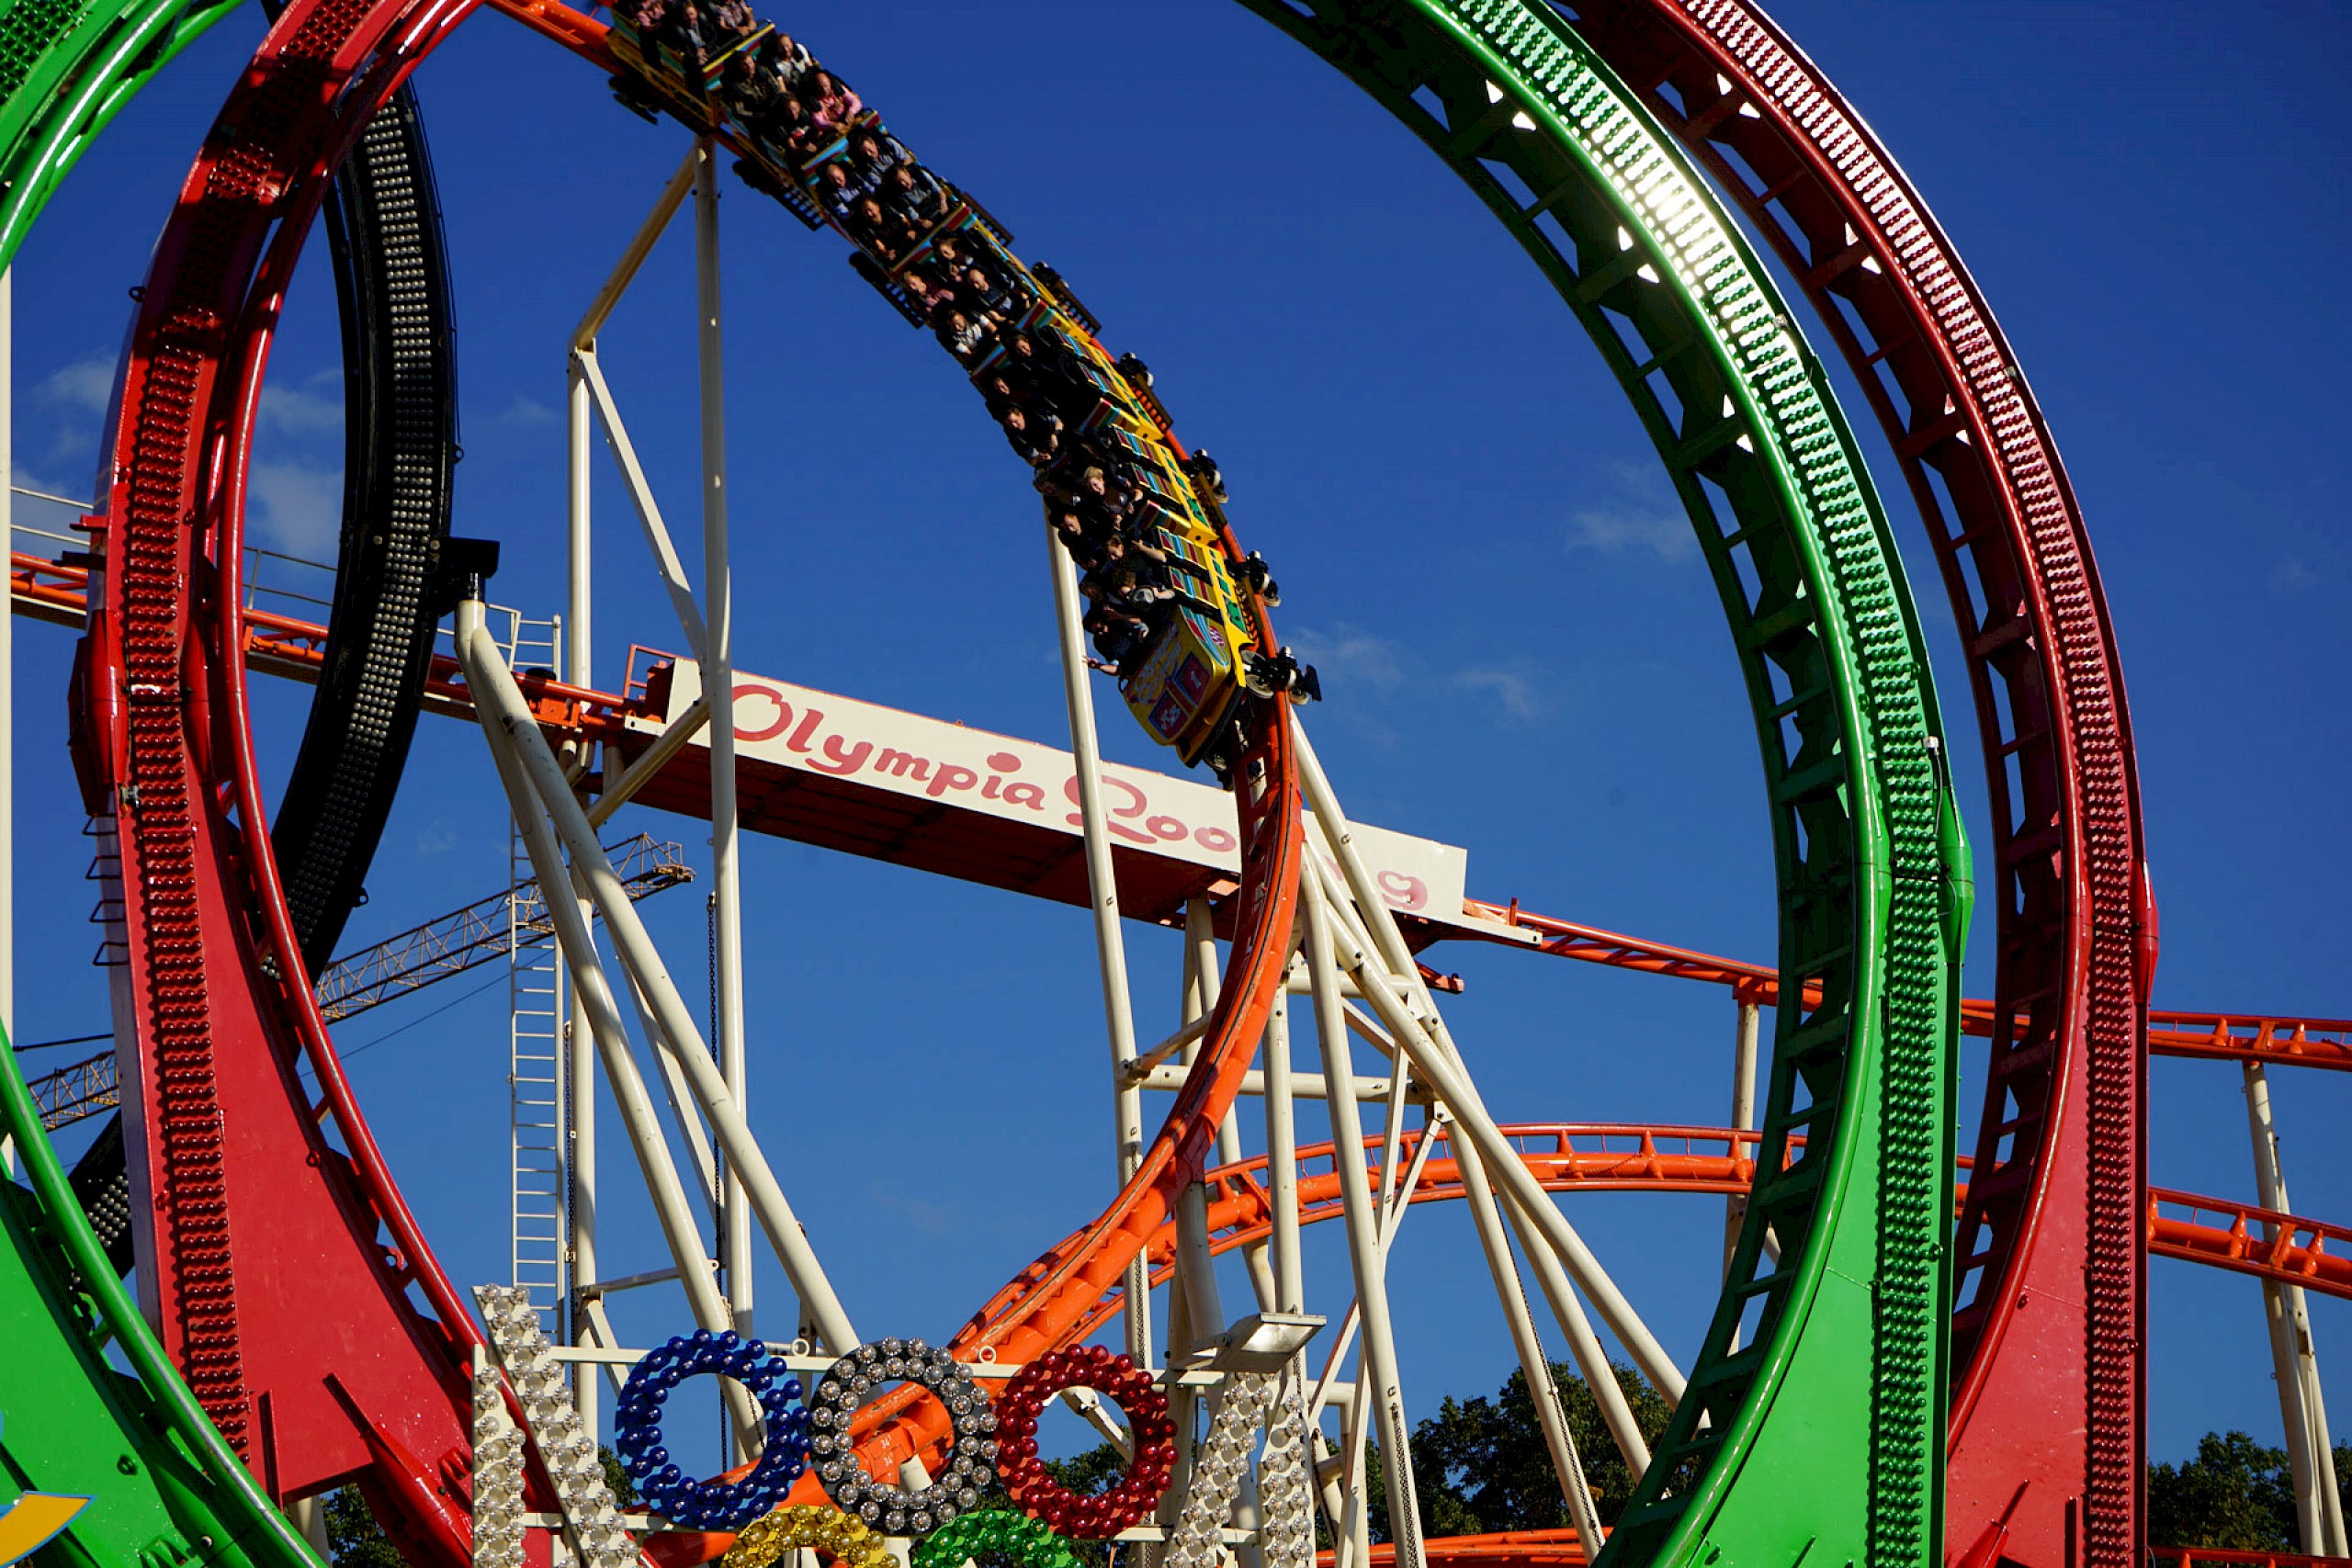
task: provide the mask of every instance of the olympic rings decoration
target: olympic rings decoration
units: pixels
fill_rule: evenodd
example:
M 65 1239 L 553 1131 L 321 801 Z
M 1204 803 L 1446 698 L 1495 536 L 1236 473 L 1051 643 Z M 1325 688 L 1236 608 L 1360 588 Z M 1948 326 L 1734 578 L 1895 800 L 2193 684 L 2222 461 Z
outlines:
M 838 1568 L 897 1568 L 882 1537 L 858 1520 L 833 1507 L 813 1505 L 794 1505 L 776 1509 L 746 1525 L 722 1560 L 722 1568 L 766 1568 L 788 1550 L 815 1548 L 831 1556 Z
M 1042 1522 L 999 1508 L 968 1513 L 937 1530 L 912 1551 L 910 1568 L 957 1568 L 967 1560 L 982 1562 L 992 1558 L 1008 1560 L 1025 1568 L 1081 1568 L 1080 1561 L 1067 1541 Z
M 861 1345 L 835 1362 L 818 1384 L 809 1418 L 816 1431 L 810 1441 L 817 1473 L 829 1496 L 842 1511 L 894 1536 L 923 1537 L 976 1506 L 981 1492 L 996 1481 L 998 1418 L 967 1369 L 922 1340 L 891 1337 Z M 870 1478 L 856 1459 L 850 1429 L 854 1414 L 876 1388 L 896 1382 L 915 1382 L 937 1397 L 948 1412 L 955 1438 L 955 1448 L 945 1468 L 933 1483 L 917 1491 Z
M 1148 1517 L 1167 1486 L 1174 1465 L 1174 1428 L 1166 1402 L 1148 1375 L 1125 1356 L 1092 1346 L 1050 1351 L 1024 1366 L 1010 1382 L 997 1406 L 1003 1427 L 1001 1469 L 1005 1488 L 1029 1515 L 1060 1535 L 1083 1540 L 1106 1540 Z M 1095 1496 L 1080 1496 L 1063 1487 L 1046 1473 L 1037 1456 L 1036 1424 L 1045 1404 L 1071 1387 L 1089 1387 L 1117 1404 L 1127 1416 L 1135 1455 L 1121 1483 Z
M 690 1337 L 675 1337 L 639 1361 L 625 1387 L 615 1413 L 616 1452 L 650 1509 L 686 1529 L 734 1529 L 777 1505 L 808 1465 L 810 1448 L 808 1413 L 793 1405 L 802 1395 L 801 1384 L 763 1344 L 746 1341 L 731 1331 L 698 1330 Z M 757 1462 L 742 1480 L 730 1483 L 700 1481 L 683 1474 L 662 1440 L 661 1421 L 666 1398 L 684 1379 L 705 1372 L 731 1378 L 752 1393 L 762 1410 L 764 1442 Z

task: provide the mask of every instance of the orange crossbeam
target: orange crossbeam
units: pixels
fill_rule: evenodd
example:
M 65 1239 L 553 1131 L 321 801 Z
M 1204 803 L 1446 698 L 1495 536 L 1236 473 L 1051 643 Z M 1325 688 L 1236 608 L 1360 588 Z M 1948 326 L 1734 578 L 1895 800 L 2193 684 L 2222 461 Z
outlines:
M 1523 910 L 1516 901 L 1501 905 L 1466 899 L 1467 913 L 1537 935 L 1536 952 L 1604 965 L 1730 987 L 1743 1002 L 1775 1006 L 1779 994 L 1779 976 L 1771 967 L 1713 955 Z M 2150 1010 L 2147 1049 L 2151 1055 L 2260 1062 L 2352 1070 L 2352 1021 Z M 1978 998 L 1961 1002 L 1961 1023 L 1964 1033 L 1988 1038 L 1994 1031 L 1995 1002 Z M 1817 991 L 1807 1001 L 1818 1003 Z
M 1548 1122 L 1504 1125 L 1524 1163 L 1548 1191 L 1669 1191 L 1714 1194 L 1744 1193 L 1753 1178 L 1760 1135 L 1753 1132 L 1672 1125 Z M 2352 1301 L 2352 1229 L 2173 1190 L 2152 1189 L 2144 1234 L 2149 1255 L 2225 1269 Z M 1272 1232 L 1272 1203 L 1264 1156 L 1210 1169 L 1204 1176 L 1210 1249 L 1216 1254 L 1261 1242 Z M 1343 1201 L 1332 1145 L 1300 1148 L 1295 1159 L 1300 1223 L 1308 1224 L 1339 1216 Z M 1433 1152 L 1408 1199 L 1414 1203 L 1459 1200 L 1464 1190 L 1451 1152 Z M 1394 1169 L 1379 1169 L 1380 1135 L 1365 1138 L 1374 1187 L 1385 1194 L 1404 1181 L 1425 1132 L 1404 1133 Z M 1146 1249 L 1155 1287 L 1172 1276 L 1175 1235 L 1172 1224 L 1162 1226 Z M 1122 1310 L 1121 1298 L 1110 1292 L 1067 1342 L 1080 1343 Z M 974 1317 L 973 1326 L 984 1325 L 1023 1292 L 1018 1280 Z M 1023 1278 L 1052 1266 L 1073 1239 L 1041 1258 Z
M 1536 951 L 1613 967 L 1732 987 L 1743 1001 L 1770 1006 L 1778 1000 L 1779 980 L 1771 967 L 1685 949 L 1523 910 L 1517 903 L 1498 904 L 1465 899 L 1465 913 L 1537 936 Z M 2147 1046 L 2153 1055 L 2275 1063 L 2352 1071 L 2352 1021 L 2153 1010 Z M 617 737 L 630 715 L 650 712 L 641 696 L 614 694 L 569 686 L 550 678 L 525 676 L 520 682 L 544 727 L 566 736 Z M 11 556 L 11 593 L 17 614 L 77 628 L 84 624 L 88 571 L 81 566 L 17 551 Z M 256 608 L 246 615 L 246 659 L 254 668 L 312 683 L 323 663 L 328 629 L 316 624 Z M 438 655 L 434 662 L 424 704 L 434 712 L 470 718 L 473 709 L 454 659 Z M 1962 1029 L 1972 1035 L 1988 1036 L 1993 1031 L 1994 1003 L 1973 998 L 1962 1003 Z M 820 800 L 796 796 L 783 801 L 778 809 L 823 809 Z

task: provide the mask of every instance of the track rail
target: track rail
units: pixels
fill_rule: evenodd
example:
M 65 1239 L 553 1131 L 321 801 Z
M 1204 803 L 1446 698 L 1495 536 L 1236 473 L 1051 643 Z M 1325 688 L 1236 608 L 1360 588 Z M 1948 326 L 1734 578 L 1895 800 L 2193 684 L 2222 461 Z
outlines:
M 212 129 L 154 256 L 124 373 L 112 490 L 95 531 L 107 554 L 76 686 L 79 741 L 119 857 L 127 962 L 117 1032 L 137 1046 L 143 1174 L 154 1196 L 141 1259 L 174 1348 L 208 1410 L 280 1496 L 301 1495 L 355 1474 L 412 1560 L 455 1563 L 466 1555 L 464 1361 L 476 1337 L 368 1138 L 311 996 L 263 818 L 243 698 L 236 574 L 250 429 L 279 302 L 326 180 L 372 113 L 470 7 L 469 0 L 307 0 L 286 12 Z M 1136 1176 L 1033 1306 L 1042 1326 L 1097 1298 L 1199 1171 L 1282 979 L 1303 840 L 1287 728 L 1275 704 L 1260 709 L 1238 770 L 1245 872 L 1227 987 L 1193 1075 Z M 282 1259 L 305 1259 L 300 1297 L 267 1284 Z M 294 1068 L 306 1059 L 324 1092 L 315 1109 L 300 1094 Z
M 2136 1568 L 2139 1562 L 2144 1273 L 2132 1242 L 2145 1178 L 2141 1042 L 2157 938 L 2142 837 L 2137 774 L 2114 635 L 2078 503 L 2018 360 L 1953 247 L 1894 158 L 1814 63 L 1747 0 L 1573 0 L 1577 24 L 1738 203 L 1801 282 L 1870 398 L 1926 520 L 1962 634 L 1992 804 L 1999 964 L 1978 1154 L 1994 1174 L 1977 1184 L 1960 1224 L 1948 1550 L 1956 1557 L 2004 1554 L 2037 1567 Z
M 334 166 L 406 73 L 351 46 L 358 6 L 308 0 L 281 16 L 206 141 L 152 264 L 125 365 L 112 483 L 92 536 L 106 558 L 76 676 L 78 760 L 120 885 L 125 965 L 117 991 L 117 1035 L 137 1061 L 122 1085 L 136 1133 L 131 1157 L 142 1288 L 197 1397 L 276 1498 L 301 1497 L 356 1476 L 410 1562 L 454 1566 L 467 1560 L 468 1357 L 477 1337 L 383 1168 L 319 1021 L 268 840 L 243 700 L 240 533 L 250 423 L 283 290 Z M 464 5 L 386 8 L 379 22 L 427 39 L 465 15 Z M 322 1091 L 314 1107 L 296 1074 L 306 1058 Z
M 1970 898 L 1966 850 L 1950 797 L 1924 648 L 1885 523 L 1848 432 L 1766 275 L 1662 130 L 1553 10 L 1514 0 L 1243 0 L 1354 81 L 1438 152 L 1521 241 L 1594 338 L 1664 458 L 1714 572 L 1747 677 L 1773 810 L 1783 972 L 1801 977 L 1806 1004 L 1781 1009 L 1764 1122 L 1769 1180 L 1751 1202 L 1717 1311 L 1681 1404 L 1603 1561 L 1614 1563 L 1823 1558 L 1912 1568 L 1940 1541 L 1946 1369 L 1949 1095 L 1957 955 Z M 1785 1244 L 1777 1265 L 1764 1258 L 1768 1229 Z M 1802 1134 L 1804 1152 L 1784 1168 L 1779 1154 Z
M 0 1314 L 11 1356 L 9 1472 L 22 1483 L 94 1497 L 57 1550 L 86 1562 L 131 1562 L 153 1555 L 285 1566 L 312 1562 L 306 1545 L 262 1494 L 179 1376 L 118 1280 L 130 1251 L 93 1231 L 90 1215 L 102 1214 L 110 1235 L 127 1229 L 130 1197 L 119 1124 L 108 1128 L 68 1182 L 62 1174 L 12 1055 L 0 1049 L 0 1123 L 22 1152 L 33 1190 L 6 1186 L 6 1254 L 0 1257 Z M 54 189 L 111 118 L 186 46 L 232 7 L 187 1 L 127 5 L 20 0 L 0 8 L 0 267 L 6 266 Z M 428 211 L 396 234 L 385 210 L 413 186 L 421 164 L 408 175 L 358 171 L 379 200 L 340 229 L 334 261 L 339 287 L 356 277 L 379 284 L 420 257 L 439 261 L 438 215 Z M 364 523 L 375 502 L 401 486 L 355 485 L 346 501 L 345 570 L 386 553 Z M 417 448 L 407 429 L 391 423 L 354 434 L 351 467 L 363 475 Z M 363 810 L 337 847 L 345 864 L 366 865 L 382 823 Z M 406 735 L 391 745 L 373 735 L 361 765 L 397 775 Z M 304 760 L 354 750 L 349 730 L 305 737 Z M 353 389 L 354 417 L 388 412 L 377 378 Z M 346 345 L 364 353 L 381 341 L 370 321 L 354 323 L 346 299 Z M 414 708 L 414 682 L 396 681 L 374 693 L 377 704 Z M 448 351 L 444 333 L 424 351 L 445 382 Z M 138 1378 L 128 1383 L 106 1363 L 109 1340 Z M 447 531 L 447 490 L 422 513 Z M 356 670 L 381 660 L 364 650 L 344 660 Z
M 1025 1289 L 987 1322 L 968 1324 L 952 1342 L 958 1354 L 974 1355 L 985 1346 L 1003 1359 L 1025 1359 L 1059 1341 L 1137 1255 L 1150 1235 L 1167 1220 L 1183 1189 L 1200 1178 L 1218 1128 L 1238 1094 L 1288 964 L 1304 840 L 1298 786 L 1287 725 L 1270 716 L 1283 710 L 1277 705 L 1258 714 L 1250 744 L 1235 774 L 1243 866 L 1240 888 L 1228 902 L 1233 940 L 1227 974 L 1199 1054 L 1160 1130 L 1144 1152 L 1139 1167 L 1105 1212 L 1054 1258 L 1024 1279 Z M 903 1387 L 863 1409 L 854 1427 L 862 1461 L 876 1476 L 892 1476 L 907 1459 L 936 1460 L 950 1434 L 944 1409 Z M 605 44 L 605 27 L 582 13 L 545 0 L 492 0 L 497 8 L 609 73 L 621 67 Z M 795 1498 L 821 1501 L 813 1474 L 803 1478 Z M 1223 539 L 1229 558 L 1238 564 L 1244 552 L 1228 527 Z M 1252 592 L 1250 606 L 1268 647 L 1264 607 Z M 1064 323 L 1071 331 L 1090 330 L 1073 317 Z
M 1740 1195 L 1753 1190 L 1762 1134 L 1744 1130 L 1672 1124 L 1541 1122 L 1506 1124 L 1501 1130 L 1519 1145 L 1521 1159 L 1547 1190 L 1562 1194 L 1641 1191 Z M 2352 1228 L 2259 1209 L 2250 1204 L 2166 1189 L 2153 1189 L 2141 1227 L 2151 1256 L 2215 1267 L 2352 1301 Z M 1254 1246 L 1271 1235 L 1274 1211 L 1264 1156 L 1214 1168 L 1205 1175 L 1207 1228 L 1214 1255 Z M 1295 1163 L 1302 1224 L 1341 1217 L 1341 1198 L 1332 1144 L 1298 1149 Z M 1390 1195 L 1403 1183 L 1422 1139 L 1435 1135 L 1442 1151 L 1452 1144 L 1442 1127 L 1403 1134 L 1396 1164 L 1384 1171 L 1376 1135 L 1365 1138 L 1375 1190 Z M 1432 1152 L 1407 1199 L 1413 1204 L 1457 1201 L 1464 1195 L 1458 1167 L 1449 1153 Z M 1155 1288 L 1172 1280 L 1177 1236 L 1168 1226 L 1154 1235 L 1147 1252 Z M 1115 1291 L 1097 1304 L 1069 1342 L 1078 1342 L 1114 1320 L 1125 1304 Z M 1962 1157 L 1957 1168 L 1965 1173 L 1973 1162 Z

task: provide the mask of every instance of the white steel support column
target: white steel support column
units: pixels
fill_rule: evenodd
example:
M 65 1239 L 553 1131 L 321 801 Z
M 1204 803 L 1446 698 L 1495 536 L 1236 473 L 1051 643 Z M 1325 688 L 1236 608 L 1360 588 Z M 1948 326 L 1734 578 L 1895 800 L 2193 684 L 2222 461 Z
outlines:
M 1381 1423 L 1384 1474 L 1397 1568 L 1420 1568 L 1422 1557 L 1420 1529 L 1395 1345 L 1385 1286 L 1384 1252 L 1363 1147 L 1360 1108 L 1352 1092 L 1352 1063 L 1333 955 L 1330 913 L 1319 881 L 1309 871 L 1302 879 L 1306 913 L 1306 946 L 1324 1070 L 1333 1092 L 1328 1106 L 1343 1199 L 1343 1214 L 1363 1327 L 1363 1362 L 1357 1382 L 1372 1401 L 1374 1416 Z M 1359 1540 L 1365 1510 L 1358 1456 L 1364 1428 L 1359 1423 L 1351 1436 L 1347 1470 L 1348 1540 Z M 1369 1568 L 1359 1556 L 1351 1568 Z
M 1755 1099 L 1760 1032 L 1760 1006 L 1740 995 L 1737 1000 L 1730 1127 L 1737 1131 L 1753 1131 L 1756 1125 Z M 1747 1206 L 1747 1197 L 1743 1193 L 1727 1195 L 1723 1266 L 1726 1279 Z M 1732 1152 L 1736 1158 L 1739 1145 L 1735 1142 Z
M 634 983 L 641 987 L 662 1028 L 677 1049 L 694 1094 L 719 1147 L 743 1183 L 748 1200 L 829 1353 L 839 1354 L 859 1340 L 794 1212 L 634 906 L 569 787 L 493 639 L 477 624 L 471 636 L 458 640 L 469 688 L 485 728 L 496 724 L 514 742 L 514 750 L 567 850 Z
M 580 1306 L 598 1277 L 596 1251 L 596 1050 L 584 1048 L 594 1027 L 574 978 L 562 1052 L 568 1097 L 563 1159 L 571 1200 L 568 1205 L 571 1299 L 564 1329 L 574 1344 L 585 1344 L 593 1330 Z M 583 369 L 577 356 L 567 355 L 568 568 L 566 680 L 579 688 L 593 689 L 593 587 L 592 465 L 593 413 Z M 574 1370 L 574 1393 L 582 1430 L 593 1435 L 600 1430 L 602 1388 L 594 1374 Z M 542 897 L 550 901 L 565 895 L 557 886 L 541 882 Z
M 1275 997 L 1266 1028 L 1263 1044 L 1264 1111 L 1269 1186 L 1272 1212 L 1271 1259 L 1275 1284 L 1273 1308 L 1285 1314 L 1305 1312 L 1296 1171 L 1296 1141 L 1287 991 Z
M 1360 982 L 1362 991 L 1414 1068 L 1447 1106 L 1463 1140 L 1476 1147 L 1500 1189 L 1513 1200 L 1514 1212 L 1532 1223 L 1535 1234 L 1523 1237 L 1532 1255 L 1542 1245 L 1551 1247 L 1663 1397 L 1678 1403 L 1687 1382 L 1585 1242 L 1518 1156 L 1486 1108 L 1418 977 L 1419 973 L 1370 873 L 1353 846 L 1347 818 L 1300 727 L 1292 727 L 1303 781 L 1319 830 L 1338 859 L 1347 886 L 1332 891 L 1332 925 L 1338 929 L 1351 912 L 1362 912 L 1364 937 L 1389 969 L 1407 981 L 1410 1003 L 1387 985 Z M 1310 886 L 1326 874 L 1310 855 Z
M 737 1106 L 748 1113 L 747 1065 L 741 973 L 742 942 L 731 638 L 731 564 L 729 530 L 719 238 L 715 142 L 699 138 L 695 190 L 703 494 L 705 646 L 702 678 L 710 706 L 709 734 L 718 1054 L 727 1087 Z M 754 1336 L 751 1218 L 742 1183 L 729 1161 L 722 1188 L 720 1256 L 736 1330 L 747 1338 Z
M 716 1285 L 691 1207 L 630 1047 L 618 1008 L 595 951 L 589 923 L 576 898 L 562 896 L 571 879 L 548 819 L 547 805 L 514 744 L 511 730 L 503 730 L 484 705 L 482 728 L 543 893 L 545 906 L 573 977 L 573 993 L 582 1005 L 667 1243 L 699 1327 L 725 1328 L 729 1314 Z M 469 650 L 490 644 L 478 599 L 460 603 L 457 614 L 457 642 L 473 690 L 514 689 L 503 669 L 482 669 Z M 759 1414 L 747 1396 L 730 1402 L 739 1427 L 748 1421 L 756 1432 Z M 547 744 L 535 728 L 531 732 L 543 750 Z M 564 802 L 572 802 L 568 787 L 560 792 Z
M 577 326 L 567 346 L 567 400 L 568 565 L 566 680 L 583 688 L 593 687 L 594 555 L 592 513 L 596 377 L 594 349 L 596 336 L 683 202 L 695 165 L 691 156 L 673 176 Z M 575 975 L 564 1049 L 568 1099 L 565 1156 L 572 1197 L 569 1237 L 572 1301 L 578 1303 L 598 1277 L 596 1251 L 596 1084 L 601 1049 L 582 1049 L 582 1043 L 595 1033 Z M 602 1390 L 593 1377 L 574 1377 L 574 1390 L 583 1430 L 594 1436 L 599 1427 Z M 576 1313 L 568 1329 L 575 1342 L 585 1343 L 594 1328 Z M 616 415 L 609 417 L 617 453 L 625 451 L 627 437 Z M 543 896 L 551 905 L 561 897 L 560 884 L 541 881 Z M 572 908 L 586 921 L 584 908 L 574 898 Z
M 2346 1556 L 2345 1519 L 2334 1469 L 2333 1450 L 2317 1370 L 2306 1294 L 2301 1287 L 2264 1280 L 2262 1290 L 2297 1507 L 2301 1550 L 2311 1555 Z M 2277 1212 L 2290 1212 L 2264 1064 L 2245 1061 L 2242 1066 L 2260 1206 Z M 2272 1239 L 2276 1226 L 2265 1225 L 2265 1239 Z
M 1114 871 L 1102 793 L 1100 747 L 1091 698 L 1075 566 L 1058 537 L 1048 529 L 1047 541 L 1069 728 L 1080 797 L 1083 843 L 1109 1045 L 1114 1098 L 1115 1169 L 1122 1189 L 1139 1167 L 1143 1148 L 1140 1089 L 1128 1079 L 1128 1067 L 1137 1055 Z M 1123 1281 L 1126 1353 L 1141 1367 L 1153 1364 L 1148 1264 L 1140 1257 L 1126 1269 Z

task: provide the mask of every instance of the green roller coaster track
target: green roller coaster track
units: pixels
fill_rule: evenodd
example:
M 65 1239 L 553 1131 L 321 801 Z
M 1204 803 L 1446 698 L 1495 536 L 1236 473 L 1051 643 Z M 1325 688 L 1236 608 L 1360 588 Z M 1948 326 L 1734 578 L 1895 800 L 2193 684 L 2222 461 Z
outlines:
M 49 1141 L 12 1051 L 0 1043 L 0 1134 L 12 1140 L 28 1184 L 0 1179 L 0 1486 L 92 1498 L 64 1533 L 36 1555 L 45 1568 L 173 1568 L 198 1562 L 237 1568 L 317 1568 L 318 1560 L 204 1416 L 110 1267 Z M 44 204 L 92 140 L 134 94 L 196 37 L 234 7 L 234 0 L 182 0 L 115 6 L 64 0 L 15 0 L 0 11 L 0 268 L 8 265 Z
M 1725 605 L 1757 718 L 1771 801 L 1781 914 L 1781 970 L 1819 995 L 1780 1010 L 1760 1170 L 1724 1297 L 1681 1404 L 1603 1562 L 1927 1565 L 1939 1557 L 1955 973 L 1972 892 L 1922 642 L 1883 513 L 1824 378 L 1761 267 L 1662 131 L 1553 11 L 1508 0 L 1243 0 L 1344 72 L 1430 144 L 1520 238 L 1584 323 L 1637 409 L 1690 513 Z M 70 1189 L 10 1053 L 0 1052 L 0 1126 L 17 1141 L 31 1186 L 0 1182 L 0 1337 L 12 1357 L 0 1390 L 0 1462 L 16 1486 L 97 1498 L 46 1556 L 110 1568 L 210 1560 L 265 1568 L 315 1568 L 315 1558 L 202 1416 L 114 1276 Z M 105 12 L 51 0 L 17 0 L 0 17 L 0 265 L 92 136 L 174 54 L 231 6 L 184 1 Z M 1785 1171 L 1781 1157 L 1792 1133 L 1807 1143 Z
M 1757 1182 L 1721 1302 L 1686 1392 L 1637 1494 L 1599 1560 L 1604 1568 L 1637 1563 L 1916 1568 L 1940 1561 L 1952 1132 L 1950 1113 L 1958 964 L 1973 888 L 1917 620 L 1878 500 L 1823 375 L 1763 269 L 1675 145 L 1555 10 L 1521 0 L 1242 0 L 1354 81 L 1435 150 L 1520 240 L 1581 321 L 1634 402 L 1694 523 L 1730 620 L 1761 741 L 1777 852 L 1781 974 L 1818 990 L 1818 1000 L 1780 1008 Z M 1789 1137 L 1806 1136 L 1800 1158 L 1781 1169 Z

